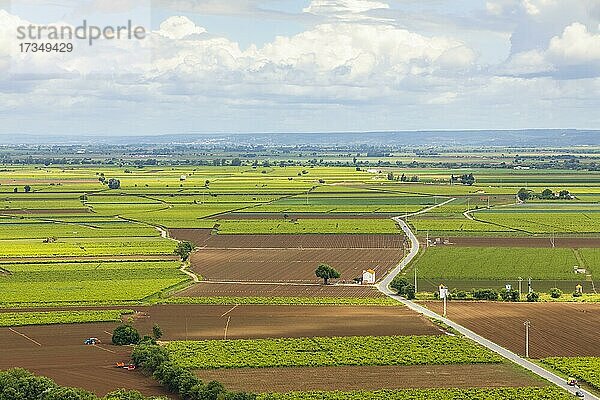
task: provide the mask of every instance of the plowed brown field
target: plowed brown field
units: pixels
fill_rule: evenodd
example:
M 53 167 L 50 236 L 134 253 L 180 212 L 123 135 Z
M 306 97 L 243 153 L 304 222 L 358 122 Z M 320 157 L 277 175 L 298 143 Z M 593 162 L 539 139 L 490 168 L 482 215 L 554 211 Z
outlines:
M 293 368 L 229 369 L 196 371 L 197 375 L 206 381 L 217 380 L 234 390 L 260 392 L 281 392 L 322 390 L 326 391 L 335 390 L 344 391 L 419 388 L 460 388 L 483 387 L 527 387 L 544 386 L 544 383 L 533 378 L 528 374 L 508 364 L 475 364 L 471 365 L 452 365 L 432 366 L 428 365 L 406 366 L 369 366 Z
M 341 273 L 341 280 L 350 282 L 361 275 L 364 269 L 375 269 L 378 280 L 401 260 L 404 237 L 400 235 L 223 235 L 209 235 L 206 230 L 177 230 L 171 234 L 203 244 L 191 257 L 192 270 L 202 276 L 204 280 L 232 282 L 292 282 L 317 283 L 321 281 L 313 274 L 316 267 L 322 263 L 330 264 Z
M 257 284 L 201 283 L 189 287 L 175 295 L 177 297 L 209 297 L 213 296 L 232 297 L 343 297 L 357 297 L 361 298 L 370 297 L 385 297 L 382 293 L 370 286 L 350 286 L 296 285 L 266 284 Z
M 524 321 L 531 320 L 530 339 L 530 357 L 535 358 L 541 358 L 553 356 L 600 356 L 600 304 L 550 303 L 524 303 L 458 302 L 453 301 L 448 304 L 448 314 L 449 318 L 490 340 L 521 355 L 525 353 L 525 332 Z M 442 304 L 438 302 L 425 302 L 427 307 L 437 312 L 442 312 Z

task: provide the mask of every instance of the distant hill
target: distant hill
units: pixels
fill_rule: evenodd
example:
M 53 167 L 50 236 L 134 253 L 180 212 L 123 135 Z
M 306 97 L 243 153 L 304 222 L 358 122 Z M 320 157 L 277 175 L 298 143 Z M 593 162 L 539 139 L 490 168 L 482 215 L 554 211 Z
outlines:
M 31 144 L 125 144 L 164 144 L 179 143 L 257 145 L 358 145 L 362 144 L 408 146 L 468 146 L 537 147 L 541 146 L 548 147 L 583 146 L 600 146 L 600 130 L 559 130 L 489 130 L 467 131 L 407 131 L 385 132 L 319 133 L 277 133 L 201 134 L 176 134 L 152 136 L 82 136 L 38 135 L 0 135 L 0 144 L 6 145 Z

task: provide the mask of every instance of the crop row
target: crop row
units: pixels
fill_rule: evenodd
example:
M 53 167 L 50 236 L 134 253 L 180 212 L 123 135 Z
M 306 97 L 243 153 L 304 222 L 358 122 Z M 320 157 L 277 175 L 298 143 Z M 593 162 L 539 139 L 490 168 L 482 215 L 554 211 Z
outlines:
M 493 388 L 471 389 L 417 389 L 395 390 L 365 391 L 341 392 L 337 391 L 331 392 L 295 392 L 276 394 L 262 394 L 258 396 L 258 400 L 519 400 L 526 399 L 549 400 L 571 400 L 571 396 L 562 390 L 555 388 Z
M 0 313 L 0 327 L 7 327 L 33 325 L 65 324 L 80 323 L 105 322 L 120 321 L 122 316 L 128 314 L 132 314 L 134 310 L 88 310 L 82 311 L 74 310 L 72 311 L 29 312 L 14 312 Z
M 182 367 L 197 369 L 283 367 L 307 366 L 378 365 L 463 364 L 501 362 L 501 358 L 484 348 L 462 337 L 438 336 L 404 336 L 368 337 L 341 337 L 286 339 L 222 340 L 171 342 L 166 346 L 173 361 Z

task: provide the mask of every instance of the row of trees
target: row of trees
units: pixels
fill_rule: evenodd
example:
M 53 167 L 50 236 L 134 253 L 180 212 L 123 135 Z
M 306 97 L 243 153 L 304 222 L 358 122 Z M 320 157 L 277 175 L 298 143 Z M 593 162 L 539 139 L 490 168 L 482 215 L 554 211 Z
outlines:
M 256 400 L 257 396 L 251 393 L 237 392 L 229 392 L 221 383 L 214 381 L 205 383 L 190 370 L 177 365 L 170 360 L 167 350 L 159 346 L 155 345 L 142 344 L 135 347 L 132 356 L 134 364 L 149 373 L 170 391 L 179 395 L 182 400 Z
M 570 200 L 575 198 L 568 190 L 562 190 L 557 193 L 552 191 L 551 189 L 545 189 L 540 193 L 536 193 L 531 190 L 524 188 L 522 188 L 518 191 L 517 196 L 520 201 L 532 200 L 536 199 L 543 200 Z
M 5 400 L 27 400 L 31 399 L 42 400 L 150 400 L 137 391 L 120 390 L 112 392 L 101 398 L 83 389 L 75 388 L 61 387 L 49 378 L 36 376 L 27 370 L 21 369 L 12 369 L 0 373 L 0 399 Z M 160 398 L 152 398 L 155 400 L 169 400 L 161 396 Z
M 387 173 L 387 180 L 391 181 L 410 182 L 419 182 L 419 176 L 415 175 L 409 177 L 403 173 L 401 176 L 393 175 L 395 174 L 391 171 Z
M 471 173 L 469 174 L 464 174 L 459 176 L 451 175 L 451 181 L 450 179 L 451 184 L 460 183 L 464 185 L 472 186 L 476 181 L 475 176 Z

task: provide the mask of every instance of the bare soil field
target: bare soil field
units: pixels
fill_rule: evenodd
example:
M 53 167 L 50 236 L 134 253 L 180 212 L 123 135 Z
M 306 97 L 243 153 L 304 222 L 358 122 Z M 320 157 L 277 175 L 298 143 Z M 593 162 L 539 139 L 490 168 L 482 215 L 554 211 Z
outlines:
M 343 297 L 341 298 L 356 297 L 362 298 L 369 297 L 385 297 L 382 293 L 370 286 L 354 286 L 292 285 L 270 284 L 245 284 L 213 283 L 200 283 L 189 287 L 175 295 L 175 297 L 211 297 L 215 296 L 224 297 Z
M 553 356 L 600 356 L 600 342 L 598 334 L 600 330 L 600 304 L 562 303 L 517 303 L 471 302 L 459 302 L 453 301 L 448 304 L 448 317 L 488 339 L 521 355 L 525 353 L 525 329 L 523 325 L 526 320 L 531 321 L 530 338 L 530 354 L 532 358 L 541 358 Z M 442 302 L 424 302 L 427 307 L 437 312 L 442 312 Z
M 244 282 L 296 282 L 321 283 L 321 279 L 316 277 L 314 272 L 317 266 L 322 263 L 327 263 L 339 271 L 341 275 L 340 280 L 349 282 L 362 275 L 362 271 L 370 268 L 375 270 L 377 279 L 379 279 L 402 259 L 402 251 L 394 249 L 372 249 L 368 250 L 346 249 L 252 249 L 213 249 L 205 248 L 197 251 L 191 257 L 192 270 L 207 280 L 211 281 Z
M 192 243 L 197 246 L 203 246 L 205 242 L 209 239 L 211 235 L 212 229 L 192 229 L 182 228 L 180 229 L 168 229 L 169 236 L 178 240 L 188 241 Z
M 134 325 L 143 332 L 151 332 L 153 324 L 158 323 L 164 331 L 163 340 L 191 340 L 220 339 L 224 338 L 225 328 L 228 324 L 227 338 L 272 338 L 329 336 L 398 335 L 437 335 L 443 333 L 427 319 L 404 307 L 350 306 L 278 306 L 256 305 L 225 306 L 205 305 L 161 305 L 150 307 L 134 307 L 135 310 L 145 313 L 147 317 L 134 320 Z
M 138 371 L 128 371 L 114 367 L 116 362 L 129 362 L 131 348 L 110 345 L 111 336 L 105 332 L 111 332 L 118 325 L 114 323 L 102 323 L 100 324 L 86 324 L 18 327 L 13 329 L 9 328 L 0 328 L 0 342 L 2 346 L 2 357 L 0 357 L 0 370 L 18 367 L 25 368 L 37 374 L 53 378 L 59 385 L 81 387 L 101 396 L 119 388 L 136 389 L 147 395 L 167 395 L 166 391 L 154 380 L 144 376 Z M 87 337 L 97 337 L 105 343 L 96 346 L 87 346 L 82 343 Z
M 441 246 L 477 247 L 516 247 L 539 248 L 552 248 L 552 243 L 550 238 L 542 238 L 538 237 L 534 238 L 526 237 L 440 237 L 444 240 L 448 240 L 451 244 Z M 558 237 L 554 239 L 554 246 L 558 248 L 600 248 L 600 238 L 564 238 Z M 424 243 L 426 239 L 424 237 L 419 239 Z
M 289 248 L 344 249 L 402 249 L 405 237 L 400 234 L 307 234 L 294 235 L 211 235 L 204 245 L 208 248 L 222 249 L 245 248 L 280 248 L 285 249 Z
M 325 391 L 336 390 L 340 391 L 420 388 L 457 388 L 488 387 L 527 387 L 545 386 L 543 382 L 536 380 L 526 373 L 508 364 L 475 364 L 471 365 L 453 365 L 431 366 L 427 365 L 407 366 L 374 366 L 273 368 L 204 370 L 196 371 L 196 375 L 206 381 L 217 380 L 232 390 L 262 392 L 280 392 L 321 390 Z

